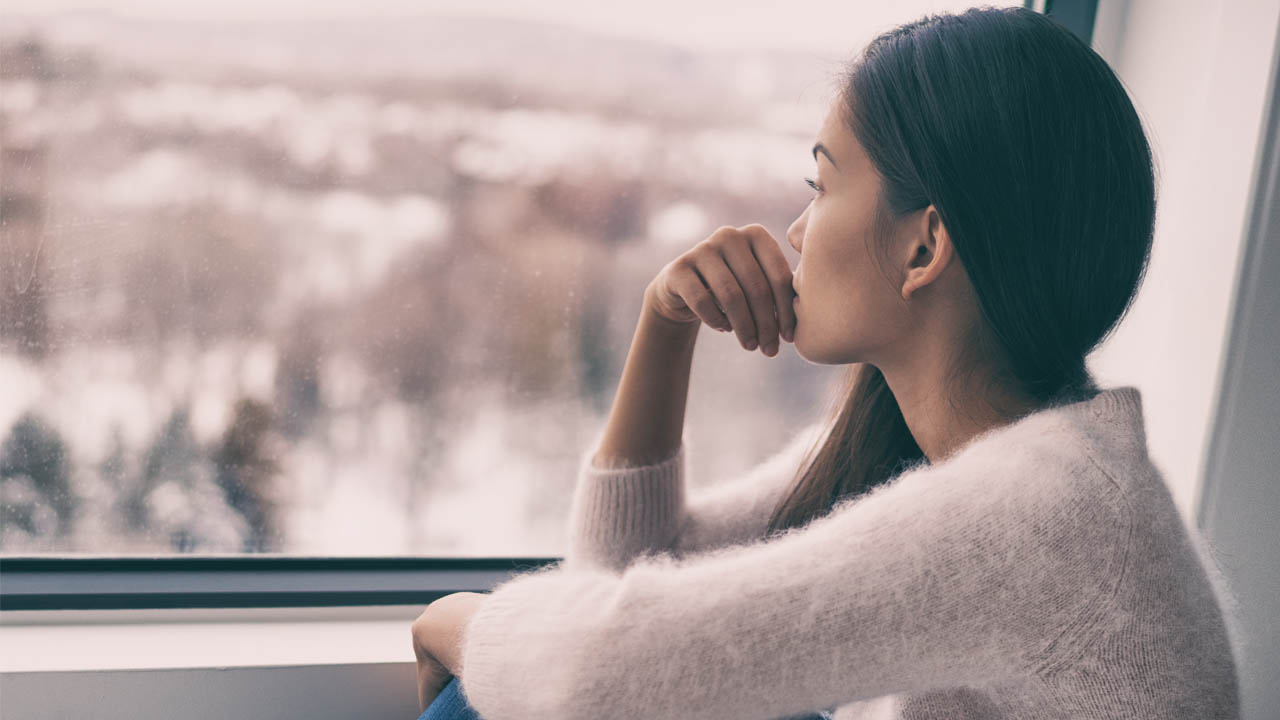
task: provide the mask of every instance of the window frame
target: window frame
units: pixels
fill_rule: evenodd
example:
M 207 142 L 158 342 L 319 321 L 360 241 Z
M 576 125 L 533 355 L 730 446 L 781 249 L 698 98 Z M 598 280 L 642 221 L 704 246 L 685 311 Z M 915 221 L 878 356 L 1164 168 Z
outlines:
M 554 563 L 561 558 L 453 558 L 380 556 L 358 557 L 305 557 L 248 554 L 243 556 L 69 557 L 0 556 L 0 610 L 96 610 L 111 609 L 313 607 L 425 604 L 453 592 L 485 592 L 515 573 Z
M 1097 10 L 1098 0 L 1024 0 L 1024 8 L 1035 10 L 1055 19 L 1070 30 L 1087 45 L 1091 45 Z

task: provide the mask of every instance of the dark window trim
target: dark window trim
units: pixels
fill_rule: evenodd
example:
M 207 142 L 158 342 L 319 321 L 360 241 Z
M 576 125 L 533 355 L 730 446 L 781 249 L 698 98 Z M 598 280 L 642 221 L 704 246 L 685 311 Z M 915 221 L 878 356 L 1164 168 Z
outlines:
M 1096 16 L 1098 0 L 1024 0 L 1024 7 L 1048 15 L 1069 29 L 1087 45 L 1091 45 Z
M 486 592 L 518 571 L 535 569 L 560 560 L 556 558 L 293 557 L 246 555 L 242 557 L 0 557 L 0 611 L 18 610 L 304 607 L 425 604 L 452 592 Z

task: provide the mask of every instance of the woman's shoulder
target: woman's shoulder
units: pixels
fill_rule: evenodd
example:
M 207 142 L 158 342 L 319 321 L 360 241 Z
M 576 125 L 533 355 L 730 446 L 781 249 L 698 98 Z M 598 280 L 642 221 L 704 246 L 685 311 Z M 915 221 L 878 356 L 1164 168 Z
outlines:
M 1038 411 L 978 435 L 936 468 L 952 466 L 953 470 L 988 478 L 993 482 L 1006 481 L 1021 484 L 1033 478 L 1037 493 L 1074 494 L 1132 495 L 1161 478 L 1148 453 L 1140 399 L 1135 389 L 1127 387 L 1101 391 L 1091 399 Z

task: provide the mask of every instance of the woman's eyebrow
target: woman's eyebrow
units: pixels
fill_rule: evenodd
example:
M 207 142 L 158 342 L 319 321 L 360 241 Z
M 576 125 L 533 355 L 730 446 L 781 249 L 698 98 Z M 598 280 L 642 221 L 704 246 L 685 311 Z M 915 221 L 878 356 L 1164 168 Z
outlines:
M 834 167 L 838 170 L 838 168 L 829 150 L 820 142 L 817 142 L 813 148 L 813 156 L 816 163 L 818 153 L 820 152 L 824 154 L 832 165 Z

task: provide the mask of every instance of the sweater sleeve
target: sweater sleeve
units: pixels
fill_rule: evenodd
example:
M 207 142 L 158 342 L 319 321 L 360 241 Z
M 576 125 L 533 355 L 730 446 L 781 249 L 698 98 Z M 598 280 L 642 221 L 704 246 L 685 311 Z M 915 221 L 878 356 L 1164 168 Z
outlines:
M 620 574 L 594 567 L 574 572 L 550 565 L 503 582 L 482 602 L 464 631 L 461 682 L 465 696 L 485 720 L 540 720 L 606 717 L 777 718 L 889 694 L 959 686 L 979 686 L 1038 671 L 1075 650 L 1110 603 L 1127 550 L 1129 515 L 1115 484 L 1084 467 L 1057 479 L 1052 471 L 987 470 L 957 461 L 908 472 L 860 497 L 840 502 L 826 515 L 774 537 L 685 558 L 658 555 L 636 561 Z
M 600 467 L 592 462 L 599 444 L 598 437 L 580 459 L 578 477 L 570 509 L 568 549 L 560 566 L 569 569 L 598 568 L 619 571 L 643 555 L 662 552 L 684 555 L 755 539 L 762 535 L 772 512 L 788 488 L 806 453 L 823 429 L 823 423 L 815 422 L 794 433 L 782 448 L 741 476 L 694 491 L 686 491 L 686 458 L 690 447 L 686 439 L 667 460 L 645 466 Z

